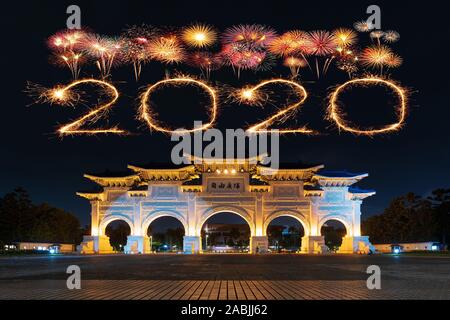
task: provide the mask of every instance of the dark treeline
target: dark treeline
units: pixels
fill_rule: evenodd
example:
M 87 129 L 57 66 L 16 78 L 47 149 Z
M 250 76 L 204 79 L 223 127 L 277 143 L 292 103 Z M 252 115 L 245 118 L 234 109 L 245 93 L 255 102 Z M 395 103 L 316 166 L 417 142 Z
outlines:
M 77 217 L 61 209 L 53 207 L 48 204 L 33 204 L 29 195 L 23 188 L 17 188 L 12 192 L 5 195 L 0 199 L 0 244 L 6 244 L 20 241 L 43 242 L 66 243 L 71 243 L 76 244 L 80 242 L 82 237 L 82 230 L 80 227 L 80 223 Z
M 436 189 L 429 197 L 425 198 L 419 196 L 412 193 L 396 198 L 392 201 L 382 214 L 368 218 L 362 223 L 362 233 L 369 236 L 372 243 L 412 242 L 429 241 L 438 241 L 444 244 L 448 243 L 450 236 L 450 189 Z

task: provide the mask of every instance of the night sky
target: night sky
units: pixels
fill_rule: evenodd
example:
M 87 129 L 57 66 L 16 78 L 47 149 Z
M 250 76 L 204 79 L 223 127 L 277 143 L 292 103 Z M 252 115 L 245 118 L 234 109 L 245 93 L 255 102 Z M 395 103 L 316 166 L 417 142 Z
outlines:
M 365 10 L 370 3 L 363 2 L 287 1 L 202 1 L 35 1 L 2 3 L 0 24 L 2 32 L 1 67 L 2 73 L 0 195 L 21 186 L 27 189 L 35 202 L 47 202 L 75 213 L 85 225 L 89 220 L 89 203 L 75 195 L 76 191 L 92 189 L 93 185 L 83 177 L 84 172 L 95 173 L 111 170 L 123 171 L 127 165 L 169 161 L 173 144 L 168 136 L 152 132 L 136 118 L 137 98 L 143 86 L 164 78 L 166 71 L 174 75 L 176 71 L 197 75 L 198 71 L 183 66 L 166 68 L 156 62 L 144 67 L 142 79 L 136 84 L 130 65 L 113 70 L 112 82 L 120 89 L 122 96 L 110 118 L 110 124 L 117 124 L 136 134 L 129 136 L 66 137 L 62 139 L 55 134 L 55 128 L 80 114 L 80 110 L 42 104 L 29 105 L 34 101 L 24 92 L 27 81 L 51 87 L 59 83 L 68 83 L 71 79 L 68 71 L 49 64 L 49 53 L 45 41 L 53 33 L 65 28 L 67 5 L 78 4 L 82 10 L 82 25 L 102 34 L 117 35 L 128 25 L 145 23 L 157 26 L 166 25 L 180 27 L 197 21 L 215 25 L 220 31 L 234 24 L 258 23 L 273 26 L 279 33 L 291 29 L 310 30 L 352 26 L 354 22 L 366 18 Z M 438 187 L 450 187 L 449 116 L 448 37 L 450 33 L 448 11 L 428 1 L 420 6 L 414 6 L 409 2 L 377 2 L 382 11 L 382 29 L 396 29 L 401 35 L 401 41 L 391 47 L 404 58 L 404 64 L 390 74 L 410 91 L 409 112 L 405 127 L 400 132 L 374 137 L 364 137 L 338 131 L 331 123 L 324 119 L 327 91 L 330 86 L 346 81 L 345 74 L 332 68 L 327 77 L 318 83 L 310 73 L 305 72 L 304 84 L 309 90 L 311 97 L 298 117 L 298 124 L 307 124 L 323 134 L 316 136 L 288 135 L 281 138 L 281 160 L 285 162 L 322 163 L 329 169 L 367 172 L 371 175 L 358 185 L 363 188 L 376 189 L 377 195 L 364 201 L 363 212 L 364 217 L 381 212 L 392 198 L 410 191 L 423 195 Z M 355 95 L 345 100 L 349 105 L 348 113 L 368 124 L 390 123 L 394 119 L 389 96 L 381 90 L 354 90 Z M 196 103 L 195 91 L 175 94 L 165 93 L 164 107 L 159 111 L 163 120 L 176 125 L 190 125 L 194 119 L 202 119 L 202 110 Z M 238 128 L 268 114 L 270 110 L 222 103 L 217 128 Z M 212 74 L 211 81 L 236 87 L 270 78 L 289 75 L 286 68 L 278 67 L 271 71 L 255 74 L 247 72 L 238 80 L 229 69 Z M 97 75 L 93 67 L 84 68 L 84 76 Z M 364 43 L 369 43 L 368 35 L 363 35 Z

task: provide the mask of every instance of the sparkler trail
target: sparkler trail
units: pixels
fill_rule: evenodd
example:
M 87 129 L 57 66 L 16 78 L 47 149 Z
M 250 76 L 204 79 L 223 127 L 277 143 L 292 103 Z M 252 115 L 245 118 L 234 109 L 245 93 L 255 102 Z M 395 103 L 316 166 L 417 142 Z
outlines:
M 244 103 L 252 105 L 262 105 L 268 100 L 268 94 L 262 94 L 259 90 L 268 85 L 275 84 L 280 84 L 287 85 L 295 89 L 296 93 L 301 97 L 300 100 L 275 113 L 267 119 L 247 129 L 248 132 L 257 133 L 270 133 L 271 131 L 267 128 L 275 122 L 278 121 L 282 123 L 288 118 L 292 116 L 304 102 L 308 96 L 306 89 L 296 82 L 283 79 L 273 79 L 264 81 L 255 86 L 242 89 L 235 93 L 234 96 L 235 100 L 240 103 Z M 314 131 L 305 127 L 300 128 L 288 129 L 282 129 L 277 131 L 281 134 L 292 133 L 315 134 Z
M 333 120 L 340 129 L 359 135 L 368 135 L 368 136 L 396 131 L 401 128 L 405 121 L 407 109 L 407 94 L 403 88 L 391 81 L 376 77 L 368 77 L 366 78 L 353 79 L 339 86 L 331 93 L 328 111 L 329 118 Z M 399 104 L 397 108 L 398 120 L 396 123 L 387 125 L 378 129 L 371 128 L 366 130 L 351 126 L 351 123 L 343 118 L 342 106 L 339 105 L 339 97 L 341 93 L 350 88 L 358 85 L 362 86 L 375 85 L 381 85 L 389 88 L 399 97 Z
M 119 92 L 113 85 L 105 81 L 94 79 L 84 79 L 75 81 L 68 85 L 61 87 L 57 87 L 46 92 L 47 101 L 64 105 L 72 105 L 79 100 L 79 96 L 76 96 L 71 90 L 78 86 L 86 84 L 92 84 L 100 86 L 108 90 L 111 94 L 111 100 L 107 103 L 99 105 L 99 106 L 73 122 L 58 129 L 58 133 L 62 135 L 89 134 L 89 135 L 110 133 L 115 134 L 126 134 L 126 131 L 119 129 L 115 127 L 107 129 L 95 129 L 89 130 L 81 129 L 79 128 L 88 121 L 95 122 L 105 114 L 119 98 Z
M 162 126 L 156 119 L 156 114 L 150 110 L 150 107 L 148 101 L 152 93 L 160 87 L 162 86 L 175 85 L 193 85 L 198 86 L 203 89 L 210 95 L 211 101 L 210 117 L 209 122 L 205 124 L 201 127 L 188 130 L 177 130 L 176 132 L 180 134 L 186 134 L 198 131 L 203 131 L 213 126 L 216 120 L 218 109 L 218 101 L 216 93 L 214 89 L 203 82 L 192 78 L 183 77 L 162 80 L 152 85 L 148 86 L 141 96 L 141 102 L 139 111 L 141 119 L 145 121 L 149 128 L 161 132 L 170 134 L 175 132 L 175 131 Z

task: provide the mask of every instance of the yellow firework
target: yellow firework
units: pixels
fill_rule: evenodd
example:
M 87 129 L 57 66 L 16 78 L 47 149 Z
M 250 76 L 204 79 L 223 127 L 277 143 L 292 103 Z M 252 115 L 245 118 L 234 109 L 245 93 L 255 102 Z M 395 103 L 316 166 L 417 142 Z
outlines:
M 401 128 L 405 121 L 407 109 L 407 94 L 403 88 L 391 81 L 376 77 L 369 77 L 365 78 L 353 79 L 337 87 L 330 95 L 330 102 L 328 110 L 329 117 L 335 122 L 339 129 L 360 135 L 366 135 L 370 136 L 372 135 L 386 133 L 399 130 Z M 384 86 L 392 90 L 399 100 L 399 104 L 396 108 L 398 118 L 396 122 L 377 129 L 369 128 L 371 129 L 363 129 L 352 126 L 351 123 L 343 118 L 342 106 L 339 105 L 339 98 L 342 92 L 356 86 L 370 86 L 373 85 Z
M 169 37 L 162 37 L 152 40 L 149 44 L 147 48 L 149 54 L 152 59 L 162 62 L 167 63 L 177 63 L 183 61 L 185 56 L 183 47 L 180 44 L 178 40 L 174 35 Z
M 146 122 L 150 129 L 170 134 L 175 131 L 165 127 L 164 128 L 156 118 L 156 114 L 151 109 L 148 102 L 153 92 L 166 86 L 187 85 L 191 85 L 200 87 L 208 93 L 211 99 L 210 117 L 209 122 L 201 127 L 188 130 L 177 130 L 176 132 L 180 134 L 186 134 L 198 131 L 203 131 L 213 126 L 216 120 L 218 108 L 218 102 L 216 93 L 214 89 L 203 82 L 189 77 L 182 77 L 176 78 L 162 80 L 152 85 L 148 86 L 141 96 L 140 113 L 140 118 Z
M 344 28 L 341 28 L 334 30 L 333 33 L 337 41 L 339 46 L 344 48 L 352 45 L 356 43 L 357 37 L 357 35 L 353 30 Z
M 303 31 L 299 30 L 293 30 L 287 32 L 280 36 L 274 39 L 269 45 L 269 51 L 274 54 L 281 56 L 284 56 L 305 51 L 308 44 L 307 37 L 307 33 Z
M 363 50 L 363 51 L 360 57 L 360 60 L 363 65 L 375 68 L 381 68 L 386 65 L 389 60 L 393 54 L 392 50 L 388 47 L 383 45 L 377 45 L 375 46 L 371 46 Z
M 182 35 L 184 41 L 187 45 L 198 48 L 208 47 L 212 45 L 216 42 L 217 38 L 217 34 L 212 27 L 204 24 L 195 24 L 183 30 Z
M 399 55 L 395 54 L 391 54 L 391 55 L 385 63 L 387 67 L 392 68 L 396 68 L 400 66 L 403 62 L 403 60 Z

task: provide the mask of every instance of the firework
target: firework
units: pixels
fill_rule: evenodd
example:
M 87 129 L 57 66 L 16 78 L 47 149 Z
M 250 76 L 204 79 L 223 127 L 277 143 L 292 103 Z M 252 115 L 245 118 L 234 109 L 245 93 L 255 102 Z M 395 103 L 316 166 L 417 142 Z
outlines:
M 372 26 L 366 21 L 362 20 L 364 21 L 359 21 L 354 23 L 354 28 L 359 32 L 370 32 L 368 31 L 372 30 Z
M 185 57 L 184 49 L 175 35 L 170 35 L 157 38 L 150 41 L 147 47 L 147 51 L 152 59 L 168 64 L 177 63 L 181 62 Z
M 85 39 L 84 44 L 85 50 L 89 56 L 90 56 L 94 59 L 102 77 L 105 78 L 110 75 L 111 70 L 114 65 L 118 65 L 123 54 L 125 46 L 125 39 L 119 39 L 103 37 L 98 35 L 90 35 Z
M 367 48 L 362 51 L 360 59 L 362 64 L 368 67 L 374 68 L 378 68 L 382 72 L 384 66 L 386 66 L 388 62 L 391 58 L 393 54 L 392 50 L 388 47 L 383 45 L 372 46 Z
M 182 37 L 185 43 L 189 46 L 196 48 L 201 48 L 208 47 L 212 45 L 216 42 L 217 38 L 217 34 L 215 30 L 210 26 L 202 24 L 195 24 L 183 30 Z
M 293 56 L 289 56 L 285 58 L 283 65 L 289 68 L 291 72 L 292 77 L 295 78 L 298 76 L 300 68 L 306 67 L 307 66 L 307 62 L 304 59 Z
M 252 87 L 248 87 L 238 90 L 230 95 L 230 98 L 237 103 L 244 104 L 262 106 L 269 102 L 270 91 L 264 91 L 264 87 L 276 84 L 289 86 L 289 87 L 293 88 L 299 98 L 299 100 L 278 111 L 273 115 L 268 117 L 266 120 L 251 126 L 247 130 L 247 132 L 258 133 L 268 133 L 271 131 L 267 128 L 276 122 L 282 123 L 293 116 L 308 97 L 306 89 L 296 82 L 290 80 L 280 79 L 273 79 L 264 81 Z M 300 128 L 284 129 L 278 130 L 279 134 L 294 133 L 314 134 L 315 132 L 305 127 Z
M 328 110 L 329 116 L 336 124 L 338 128 L 359 135 L 372 135 L 385 133 L 399 130 L 405 121 L 407 108 L 407 94 L 403 88 L 391 81 L 375 77 L 370 77 L 368 78 L 353 79 L 337 87 L 330 95 L 330 102 Z M 390 124 L 378 129 L 371 128 L 367 129 L 355 128 L 350 122 L 343 119 L 343 115 L 342 106 L 339 105 L 339 97 L 342 92 L 356 86 L 368 86 L 375 85 L 384 86 L 392 90 L 397 96 L 399 100 L 399 104 L 396 109 L 398 117 L 397 123 Z
M 239 26 L 234 26 L 226 30 L 223 36 L 223 43 L 227 45 L 230 44 L 242 44 L 248 47 L 248 49 L 257 49 L 266 48 L 276 37 L 276 32 L 271 28 L 265 26 L 259 25 L 237 25 Z
M 94 122 L 106 114 L 119 98 L 119 92 L 113 85 L 105 81 L 94 79 L 81 79 L 73 82 L 65 86 L 58 86 L 52 89 L 48 89 L 42 92 L 41 99 L 52 104 L 66 105 L 73 106 L 80 101 L 80 94 L 76 92 L 75 88 L 81 85 L 91 84 L 99 86 L 107 91 L 112 99 L 108 102 L 91 109 L 91 111 L 73 122 L 65 125 L 58 129 L 58 133 L 62 135 L 89 134 L 91 135 L 104 133 L 125 134 L 126 132 L 116 127 L 105 129 L 96 129 L 88 130 L 79 128 L 88 122 Z
M 61 52 L 79 50 L 87 33 L 81 30 L 65 30 L 60 32 L 59 32 L 52 36 L 48 40 L 48 44 L 49 48 L 55 51 Z
M 84 41 L 86 37 L 86 33 L 81 30 L 65 30 L 54 35 L 49 38 L 48 43 L 49 48 L 53 51 L 53 54 L 56 59 L 53 60 L 59 65 L 67 66 L 72 74 L 73 79 L 78 79 L 81 69 L 80 68 L 82 63 L 86 60 L 82 59 L 84 53 L 82 53 Z
M 219 69 L 223 62 L 222 61 L 221 57 L 210 52 L 203 51 L 199 52 L 195 52 L 189 55 L 188 60 L 187 58 L 187 63 L 192 66 L 200 69 L 207 79 L 209 79 L 211 71 Z
M 209 122 L 201 127 L 195 128 L 188 130 L 177 130 L 176 133 L 181 134 L 186 134 L 198 131 L 203 131 L 213 126 L 215 122 L 217 115 L 218 104 L 215 90 L 203 82 L 192 78 L 184 77 L 176 78 L 162 80 L 147 87 L 141 96 L 140 117 L 148 125 L 150 129 L 170 134 L 174 133 L 175 131 L 165 127 L 156 119 L 156 114 L 150 110 L 150 107 L 148 101 L 150 98 L 152 93 L 158 89 L 158 88 L 173 85 L 193 85 L 201 88 L 208 93 L 211 99 L 210 117 Z
M 399 55 L 392 53 L 388 59 L 386 60 L 385 65 L 389 68 L 396 68 L 400 66 L 403 62 L 403 60 Z
M 320 30 L 316 31 L 309 32 L 307 40 L 308 44 L 307 46 L 308 54 L 315 56 L 316 76 L 320 79 L 320 74 L 319 61 L 318 57 L 324 57 L 328 56 L 325 61 L 322 70 L 323 73 L 326 73 L 331 62 L 334 58 L 333 54 L 338 47 L 338 43 L 336 37 L 331 33 L 327 31 Z
M 247 45 L 238 43 L 239 44 L 234 44 L 226 45 L 223 49 L 221 53 L 225 63 L 231 66 L 237 73 L 239 78 L 241 70 L 253 70 L 264 69 L 264 63 L 267 57 L 267 53 L 262 50 L 250 49 Z
M 357 39 L 357 35 L 353 30 L 344 28 L 340 28 L 333 31 L 333 34 L 336 40 L 338 46 L 342 48 L 346 48 L 355 44 Z
M 70 70 L 73 79 L 76 80 L 79 76 L 81 71 L 81 67 L 86 61 L 86 57 L 80 52 L 67 51 L 65 52 L 56 52 L 50 57 L 50 61 L 57 66 L 65 68 L 66 66 Z
M 336 37 L 331 33 L 327 31 L 320 30 L 318 31 L 313 31 L 308 33 L 307 43 L 308 42 L 307 48 L 309 54 L 316 56 L 325 56 L 330 55 L 335 52 L 336 48 L 338 47 L 338 43 Z
M 142 71 L 142 65 L 150 61 L 150 56 L 147 50 L 147 46 L 150 41 L 158 36 L 160 30 L 148 25 L 144 24 L 139 26 L 134 25 L 125 30 L 121 37 L 124 39 L 123 59 L 124 61 L 132 64 L 134 69 L 135 79 L 138 80 Z
M 398 32 L 391 30 L 384 32 L 383 40 L 388 43 L 392 43 L 397 42 L 400 38 L 400 34 Z
M 275 55 L 283 57 L 289 55 L 300 53 L 305 53 L 307 50 L 308 40 L 308 35 L 306 32 L 299 30 L 294 30 L 287 32 L 280 36 L 275 38 L 268 46 L 269 51 Z

